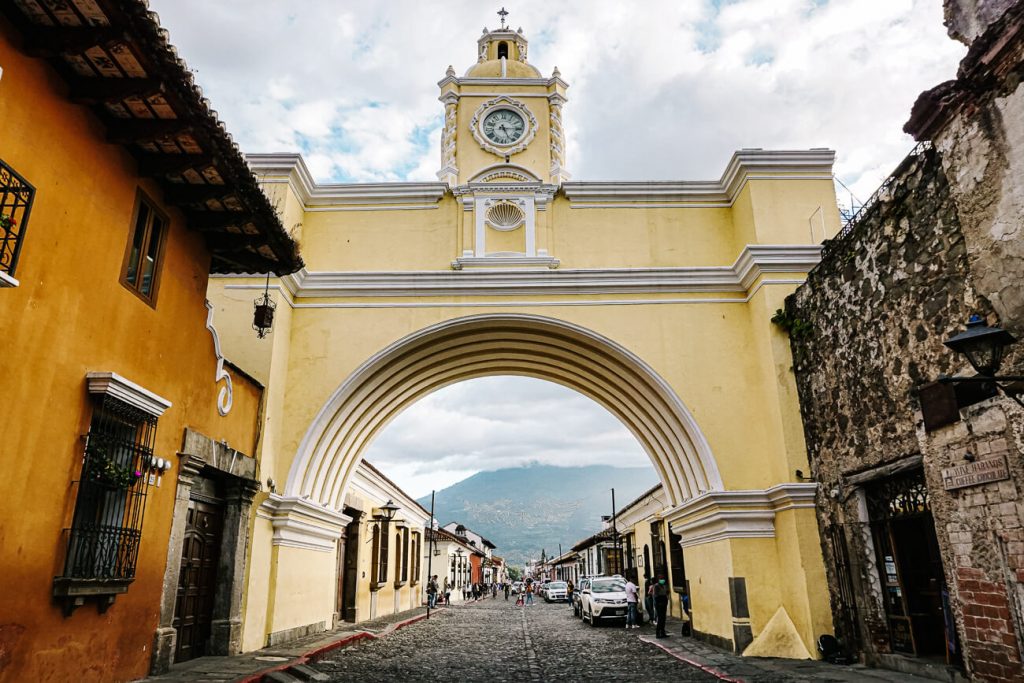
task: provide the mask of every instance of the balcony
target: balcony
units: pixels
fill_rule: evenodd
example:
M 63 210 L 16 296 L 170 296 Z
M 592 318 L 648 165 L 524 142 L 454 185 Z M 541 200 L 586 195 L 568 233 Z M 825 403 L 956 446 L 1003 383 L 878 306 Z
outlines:
M 36 189 L 4 162 L 0 159 L 0 287 L 16 287 L 19 283 L 14 277 Z

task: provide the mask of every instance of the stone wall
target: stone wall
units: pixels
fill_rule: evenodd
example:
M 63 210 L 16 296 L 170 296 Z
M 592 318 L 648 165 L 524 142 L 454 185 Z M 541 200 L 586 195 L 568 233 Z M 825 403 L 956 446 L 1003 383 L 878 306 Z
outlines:
M 928 433 L 924 427 L 916 389 L 942 375 L 972 374 L 966 362 L 942 345 L 975 313 L 1024 337 L 1024 80 L 1024 2 L 973 8 L 986 15 L 956 79 L 919 97 L 906 130 L 925 143 L 902 163 L 850 231 L 827 246 L 821 263 L 788 302 L 781 322 L 789 327 L 812 472 L 819 482 L 819 518 L 838 632 L 871 662 L 903 667 L 906 661 L 894 656 L 865 496 L 870 487 L 897 473 L 915 471 L 923 474 L 964 665 L 973 679 L 985 681 L 1024 680 L 1021 647 L 1024 637 L 1024 408 L 1001 395 L 960 410 L 960 421 Z M 943 479 L 943 471 L 977 462 L 1000 463 L 999 480 L 959 487 Z M 1010 349 L 1002 373 L 1024 374 L 1024 342 Z M 841 561 L 841 545 L 848 546 L 849 563 Z M 840 570 L 848 563 L 850 579 Z

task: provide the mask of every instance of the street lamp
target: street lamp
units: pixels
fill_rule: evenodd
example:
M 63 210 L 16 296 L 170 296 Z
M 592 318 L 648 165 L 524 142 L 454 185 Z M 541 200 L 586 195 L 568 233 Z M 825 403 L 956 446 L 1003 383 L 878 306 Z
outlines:
M 981 316 L 972 314 L 965 331 L 945 341 L 945 345 L 956 353 L 963 354 L 977 373 L 984 377 L 994 379 L 1000 367 L 1005 348 L 1017 341 L 1009 332 L 996 327 L 989 327 Z
M 957 376 L 940 376 L 937 381 L 919 387 L 918 392 L 925 429 L 929 432 L 960 420 L 959 410 L 994 396 L 1000 391 L 1024 408 L 1024 404 L 1019 396 L 1024 386 L 1024 376 L 998 376 L 1006 348 L 1017 341 L 1013 335 L 1001 328 L 988 326 L 980 315 L 972 315 L 964 331 L 946 340 L 944 344 L 953 351 L 964 356 L 977 374 L 971 377 Z
M 464 578 L 463 564 L 462 561 L 464 553 L 463 548 L 456 548 L 456 554 L 458 559 L 457 562 L 457 568 L 458 584 L 461 588 L 465 583 Z
M 374 519 L 385 524 L 393 520 L 400 508 L 389 499 L 386 504 L 380 507 L 374 515 Z

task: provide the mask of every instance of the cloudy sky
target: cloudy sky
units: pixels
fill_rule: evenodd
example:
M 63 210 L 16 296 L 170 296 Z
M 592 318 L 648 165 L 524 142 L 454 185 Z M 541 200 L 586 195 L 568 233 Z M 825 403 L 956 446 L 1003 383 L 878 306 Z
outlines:
M 567 164 L 575 179 L 718 179 L 733 150 L 746 147 L 777 148 L 829 147 L 837 150 L 836 176 L 865 200 L 914 143 L 900 130 L 918 93 L 952 77 L 965 48 L 946 37 L 939 0 L 504 0 L 512 27 L 522 27 L 530 42 L 530 61 L 546 75 L 557 65 L 570 86 L 564 118 L 569 141 Z M 246 152 L 300 151 L 319 181 L 434 180 L 438 166 L 442 109 L 436 84 L 450 63 L 460 75 L 475 61 L 476 39 L 484 26 L 495 28 L 497 5 L 471 0 L 302 0 L 149 0 L 236 140 Z M 513 378 L 495 378 L 451 387 L 425 399 L 401 416 L 374 444 L 369 456 L 416 496 L 479 470 L 529 461 L 646 463 L 646 457 L 625 430 L 596 404 L 552 384 Z

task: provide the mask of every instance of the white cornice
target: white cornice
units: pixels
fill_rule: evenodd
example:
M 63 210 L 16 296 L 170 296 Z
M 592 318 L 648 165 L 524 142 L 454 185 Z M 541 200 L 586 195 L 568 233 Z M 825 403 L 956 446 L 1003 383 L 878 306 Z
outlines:
M 764 273 L 807 273 L 820 259 L 821 246 L 817 245 L 748 245 L 731 266 L 711 266 L 668 268 L 627 268 L 551 270 L 548 261 L 528 263 L 541 267 L 495 268 L 496 258 L 471 258 L 459 259 L 467 269 L 452 271 L 370 272 L 309 271 L 303 269 L 280 280 L 293 299 L 303 298 L 483 296 L 637 294 L 700 292 L 748 292 Z M 517 265 L 511 257 L 499 261 L 511 266 Z M 467 266 L 490 266 L 486 268 L 471 268 Z
M 106 395 L 132 406 L 154 417 L 158 418 L 172 405 L 170 401 L 136 384 L 113 372 L 90 372 L 86 374 L 87 382 L 87 389 L 89 393 Z
M 754 179 L 831 180 L 835 152 L 825 149 L 806 150 L 742 150 L 735 153 L 718 181 L 566 182 L 561 185 L 573 208 L 695 208 L 731 206 L 747 181 Z M 441 182 L 404 182 L 347 184 L 341 183 L 318 185 L 313 179 L 301 155 L 293 153 L 247 154 L 246 159 L 262 185 L 288 183 L 307 210 L 371 210 L 433 207 L 444 196 L 448 184 Z M 497 79 L 503 84 L 520 79 Z
M 445 195 L 447 184 L 440 182 L 335 183 L 321 185 L 314 181 L 301 155 L 290 153 L 273 154 L 251 154 L 246 156 L 246 160 L 262 185 L 288 184 L 307 210 L 337 207 L 342 210 L 347 207 L 365 206 L 373 208 L 388 207 L 401 208 L 406 205 L 415 205 L 419 208 L 426 208 L 437 203 Z
M 499 86 L 503 87 L 514 86 L 542 86 L 546 87 L 559 86 L 568 89 L 568 83 L 558 76 L 528 78 L 530 77 L 508 78 L 457 76 L 447 76 L 436 83 L 442 89 L 448 85 L 453 84 L 457 86 Z M 470 92 L 463 96 L 475 96 L 479 94 Z
M 733 538 L 771 538 L 775 536 L 775 517 L 777 513 L 788 510 L 803 508 L 813 509 L 817 483 L 784 483 L 765 490 L 711 491 L 689 500 L 665 514 L 672 532 L 682 536 L 681 546 L 688 547 Z
M 751 179 L 831 179 L 835 154 L 833 150 L 814 149 L 810 150 L 744 150 L 734 153 L 722 177 L 717 181 L 565 182 L 561 187 L 574 208 L 609 208 L 645 206 L 651 208 L 670 208 L 691 206 L 706 207 L 726 207 L 731 205 L 747 181 Z
M 258 516 L 271 521 L 274 531 L 272 545 L 292 547 L 323 552 L 332 552 L 346 525 L 352 521 L 351 517 L 340 512 L 317 504 L 308 499 L 291 496 L 284 496 L 273 494 L 259 506 Z

